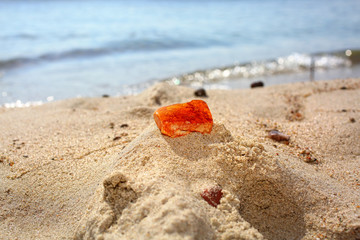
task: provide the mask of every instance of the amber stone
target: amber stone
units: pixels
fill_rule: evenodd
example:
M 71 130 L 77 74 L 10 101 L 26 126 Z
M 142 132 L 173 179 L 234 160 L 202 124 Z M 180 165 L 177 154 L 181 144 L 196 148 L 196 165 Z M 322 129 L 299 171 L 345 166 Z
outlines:
M 211 205 L 211 206 L 216 207 L 220 204 L 220 201 L 223 195 L 222 190 L 220 187 L 216 186 L 209 189 L 206 189 L 200 194 L 203 199 Z
M 208 106 L 205 101 L 199 100 L 193 100 L 187 103 L 177 104 L 162 107 L 155 111 L 154 115 L 154 119 L 156 123 L 162 134 L 166 135 L 173 138 L 183 136 L 189 134 L 190 132 L 211 133 L 213 122 L 212 116 L 210 110 Z

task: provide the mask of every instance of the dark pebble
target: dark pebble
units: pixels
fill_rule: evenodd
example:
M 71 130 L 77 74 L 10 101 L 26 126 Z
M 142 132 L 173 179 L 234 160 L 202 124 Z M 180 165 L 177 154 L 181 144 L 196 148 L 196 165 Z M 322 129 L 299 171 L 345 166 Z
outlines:
M 119 135 L 114 137 L 113 140 L 114 141 L 116 141 L 120 139 L 125 136 L 128 136 L 128 133 L 122 133 Z
M 114 129 L 115 124 L 112 122 L 109 124 L 109 127 L 112 129 Z
M 109 98 L 111 96 L 107 94 L 103 94 L 102 97 L 105 98 Z
M 271 130 L 268 135 L 268 137 L 274 140 L 279 141 L 288 141 L 290 140 L 290 136 L 287 135 L 283 133 L 278 131 L 279 130 Z
M 201 89 L 196 90 L 194 93 L 195 96 L 200 97 L 208 97 L 206 92 L 204 88 L 199 88 Z
M 117 140 L 121 139 L 121 136 L 117 136 L 113 138 L 113 141 L 117 141 Z
M 120 128 L 126 128 L 130 125 L 126 124 L 122 124 L 121 126 L 120 124 Z
M 350 118 L 350 122 L 353 123 L 357 122 L 356 121 L 355 118 Z
M 156 96 L 154 99 L 154 100 L 157 105 L 161 105 L 161 101 L 159 96 Z
M 344 86 L 339 89 L 343 90 L 347 90 L 347 88 L 348 87 Z
M 251 88 L 264 87 L 264 83 L 261 81 L 256 81 L 258 82 L 254 82 L 251 84 Z
M 347 112 L 347 110 L 346 109 L 342 109 L 342 112 Z
M 24 158 L 28 158 L 28 155 L 23 155 Z

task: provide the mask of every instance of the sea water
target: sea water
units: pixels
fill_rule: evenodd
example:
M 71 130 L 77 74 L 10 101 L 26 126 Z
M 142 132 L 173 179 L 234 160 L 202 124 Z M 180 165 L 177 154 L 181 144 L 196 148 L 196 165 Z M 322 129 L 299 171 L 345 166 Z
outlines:
M 315 79 L 330 79 L 340 77 L 360 77 L 359 67 L 351 56 L 360 46 L 360 0 L 354 0 L 171 0 L 1 0 L 0 5 L 0 105 L 13 106 L 22 106 L 26 103 L 43 102 L 81 96 L 92 97 L 107 94 L 112 96 L 136 93 L 158 81 L 168 81 L 173 84 L 179 84 L 197 87 L 218 88 L 248 87 L 250 81 L 263 80 L 266 85 L 284 83 L 290 81 L 309 81 L 309 70 L 312 64 L 315 68 Z

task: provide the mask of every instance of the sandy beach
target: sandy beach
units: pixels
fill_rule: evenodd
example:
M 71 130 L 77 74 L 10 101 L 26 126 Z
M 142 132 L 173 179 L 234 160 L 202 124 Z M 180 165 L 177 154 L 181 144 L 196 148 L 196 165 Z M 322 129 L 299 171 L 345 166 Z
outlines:
M 341 80 L 298 83 L 243 90 L 207 90 L 207 98 L 194 97 L 194 89 L 160 83 L 135 96 L 72 99 L 50 103 L 35 107 L 0 110 L 0 239 L 186 239 L 190 240 L 209 239 L 360 239 L 360 79 Z M 192 133 L 183 137 L 172 138 L 162 135 L 154 122 L 153 114 L 159 107 L 171 104 L 187 102 L 194 99 L 202 99 L 208 104 L 215 122 L 211 134 Z M 223 192 L 219 206 L 213 207 L 201 197 L 202 192 L 215 187 Z M 269 131 L 275 129 L 291 137 L 289 141 L 277 141 L 268 137 Z

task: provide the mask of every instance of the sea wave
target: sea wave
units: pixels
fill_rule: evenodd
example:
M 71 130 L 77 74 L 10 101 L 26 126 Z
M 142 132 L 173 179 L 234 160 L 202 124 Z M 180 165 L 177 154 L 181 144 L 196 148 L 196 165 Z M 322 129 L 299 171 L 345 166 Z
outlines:
M 350 67 L 352 63 L 351 59 L 341 52 L 335 52 L 337 53 L 325 54 L 312 54 L 314 55 L 295 53 L 287 56 L 269 60 L 252 62 L 241 64 L 237 64 L 230 66 L 197 71 L 169 78 L 161 80 L 177 85 L 192 85 L 196 86 L 206 84 L 211 84 L 223 81 L 229 79 L 236 79 L 262 77 L 280 74 L 293 73 L 308 71 L 312 68 L 319 69 L 332 69 L 342 67 Z
M 10 69 L 20 67 L 27 64 L 35 64 L 48 61 L 57 61 L 84 58 L 99 57 L 111 54 L 119 54 L 129 52 L 144 52 L 175 49 L 181 49 L 198 47 L 202 47 L 203 43 L 192 40 L 166 39 L 138 39 L 134 40 L 111 41 L 103 46 L 89 48 L 81 48 L 68 50 L 61 52 L 51 52 L 32 57 L 16 57 L 4 60 L 0 60 L 0 69 Z M 211 45 L 221 45 L 222 43 L 214 40 Z
M 34 34 L 28 33 L 18 33 L 20 34 L 8 35 L 0 35 L 0 39 L 3 40 L 25 40 L 23 39 L 27 40 L 31 40 L 36 39 L 39 37 Z

